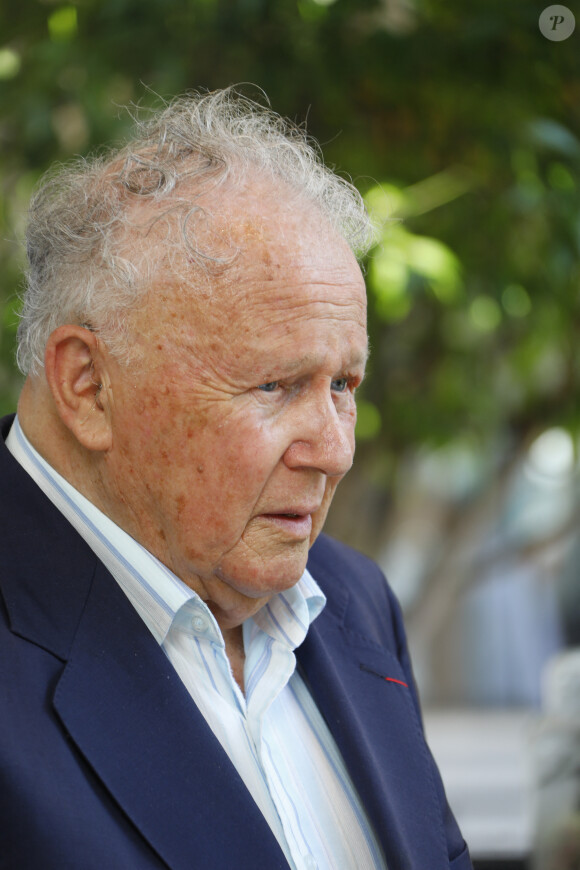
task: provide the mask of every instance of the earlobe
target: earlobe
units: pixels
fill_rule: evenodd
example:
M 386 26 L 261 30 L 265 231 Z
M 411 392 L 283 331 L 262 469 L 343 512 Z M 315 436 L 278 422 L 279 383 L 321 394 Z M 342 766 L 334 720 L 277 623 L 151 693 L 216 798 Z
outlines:
M 59 417 L 83 447 L 95 451 L 104 451 L 110 448 L 112 439 L 109 416 L 104 395 L 104 361 L 100 352 L 98 338 L 95 333 L 81 326 L 65 325 L 56 329 L 48 339 L 45 355 L 45 374 Z

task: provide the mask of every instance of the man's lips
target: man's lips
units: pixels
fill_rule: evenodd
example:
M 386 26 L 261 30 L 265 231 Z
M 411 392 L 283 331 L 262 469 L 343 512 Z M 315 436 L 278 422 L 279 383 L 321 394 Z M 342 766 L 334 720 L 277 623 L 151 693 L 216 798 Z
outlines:
M 261 517 L 284 531 L 292 537 L 300 539 L 309 537 L 312 530 L 312 514 L 318 510 L 320 506 L 316 505 L 311 508 L 295 507 L 274 512 L 260 514 Z

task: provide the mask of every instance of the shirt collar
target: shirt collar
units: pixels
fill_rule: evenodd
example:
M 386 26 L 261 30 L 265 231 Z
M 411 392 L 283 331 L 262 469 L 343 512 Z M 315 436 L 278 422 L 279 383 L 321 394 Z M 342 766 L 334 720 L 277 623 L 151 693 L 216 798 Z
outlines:
M 152 554 L 111 520 L 58 473 L 35 449 L 26 437 L 16 416 L 6 442 L 7 448 L 47 496 L 64 515 L 93 550 L 125 592 L 158 642 L 162 644 L 179 610 L 193 600 L 213 618 L 209 609 L 196 593 L 187 586 Z M 309 572 L 305 570 L 298 583 L 289 589 L 275 595 L 248 623 L 250 633 L 260 630 L 293 648 L 302 643 L 312 621 L 319 615 L 326 603 L 326 598 Z

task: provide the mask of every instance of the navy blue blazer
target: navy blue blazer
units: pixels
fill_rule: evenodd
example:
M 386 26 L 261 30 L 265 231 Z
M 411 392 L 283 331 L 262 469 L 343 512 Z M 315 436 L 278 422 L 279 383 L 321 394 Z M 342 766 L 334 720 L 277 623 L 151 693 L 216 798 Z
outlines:
M 3 444 L 12 419 L 3 420 L 0 448 L 0 869 L 11 870 L 289 870 L 281 849 L 227 755 L 203 719 L 164 653 L 102 563 L 8 452 Z M 380 571 L 370 560 L 323 536 L 312 548 L 308 567 L 329 600 L 297 653 L 298 665 L 336 741 L 384 849 L 390 870 L 469 870 L 472 862 L 445 798 L 440 777 L 425 742 L 399 609 Z

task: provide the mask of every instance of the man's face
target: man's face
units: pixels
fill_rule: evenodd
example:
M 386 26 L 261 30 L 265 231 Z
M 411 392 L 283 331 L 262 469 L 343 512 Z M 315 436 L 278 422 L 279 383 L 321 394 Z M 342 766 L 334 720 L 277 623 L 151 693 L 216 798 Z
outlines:
M 351 250 L 314 209 L 282 210 L 266 195 L 253 210 L 246 207 L 238 222 L 228 218 L 228 231 L 239 251 L 234 263 L 215 281 L 211 298 L 195 291 L 200 275 L 193 269 L 189 282 L 168 274 L 154 282 L 154 289 L 144 308 L 136 314 L 133 336 L 144 361 L 127 369 L 112 363 L 111 392 L 113 447 L 105 457 L 106 511 L 212 605 L 226 626 L 246 617 L 273 594 L 296 583 L 305 568 L 308 551 L 322 527 L 337 484 L 351 466 L 354 451 L 355 391 L 363 376 L 367 350 L 365 286 Z

